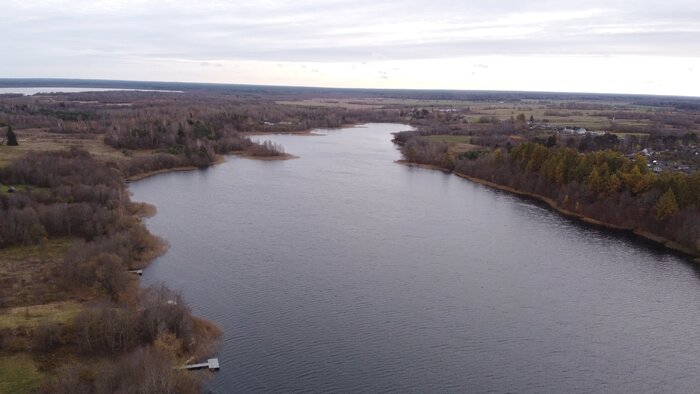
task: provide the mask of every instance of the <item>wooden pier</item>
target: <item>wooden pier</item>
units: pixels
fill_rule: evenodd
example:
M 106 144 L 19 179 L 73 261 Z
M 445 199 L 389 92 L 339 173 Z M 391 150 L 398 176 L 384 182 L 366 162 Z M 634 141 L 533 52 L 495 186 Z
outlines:
M 213 359 L 209 359 L 206 361 L 208 362 L 195 364 L 187 365 L 180 367 L 177 369 L 190 370 L 194 370 L 207 368 L 212 371 L 216 371 L 219 370 L 219 362 L 218 358 L 211 358 Z

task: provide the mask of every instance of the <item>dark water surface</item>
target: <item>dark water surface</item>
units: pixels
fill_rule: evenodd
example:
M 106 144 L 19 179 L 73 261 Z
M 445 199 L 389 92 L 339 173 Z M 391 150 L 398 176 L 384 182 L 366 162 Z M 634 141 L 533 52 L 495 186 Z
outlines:
M 159 214 L 147 222 L 152 232 L 170 241 L 170 251 L 145 270 L 144 282 L 162 281 L 183 292 L 196 314 L 219 323 L 225 330 L 220 371 L 207 387 L 217 393 L 258 391 L 527 392 L 692 392 L 700 389 L 700 280 L 697 269 L 681 258 L 626 237 L 578 225 L 534 203 L 437 172 L 394 164 L 399 155 L 388 133 L 408 128 L 402 125 L 372 124 L 362 128 L 322 131 L 327 136 L 276 136 L 272 138 L 300 159 L 283 161 L 260 161 L 231 157 L 227 163 L 202 171 L 166 174 L 131 184 L 135 199 L 157 205 Z

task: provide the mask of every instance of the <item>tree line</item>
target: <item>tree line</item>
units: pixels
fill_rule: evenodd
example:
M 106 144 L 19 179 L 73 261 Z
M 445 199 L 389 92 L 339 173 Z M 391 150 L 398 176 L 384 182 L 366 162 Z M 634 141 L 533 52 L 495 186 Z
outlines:
M 114 360 L 96 365 L 71 365 L 64 367 L 46 362 L 40 366 L 53 373 L 40 392 L 200 392 L 198 376 L 171 369 L 184 357 L 201 357 L 211 353 L 215 346 L 220 330 L 212 324 L 194 317 L 182 296 L 162 286 L 140 289 L 136 277 L 127 270 L 142 267 L 162 248 L 162 242 L 150 234 L 135 214 L 136 206 L 130 200 L 122 172 L 118 165 L 97 160 L 83 149 L 73 148 L 65 151 L 30 153 L 13 161 L 0 170 L 0 183 L 23 186 L 13 193 L 0 193 L 0 248 L 21 245 L 40 244 L 48 238 L 63 237 L 74 240 L 60 260 L 44 262 L 39 269 L 49 271 L 49 282 L 42 285 L 47 288 L 59 288 L 76 297 L 94 299 L 91 304 L 66 322 L 42 321 L 34 329 L 0 329 L 0 351 L 29 351 L 41 359 L 51 360 L 57 352 Z
M 400 138 L 402 154 L 406 160 L 434 165 L 466 175 L 496 183 L 521 191 L 549 198 L 559 207 L 610 225 L 639 230 L 666 238 L 696 252 L 700 252 L 700 173 L 696 172 L 690 174 L 665 172 L 658 175 L 650 172 L 645 156 L 637 155 L 632 159 L 612 150 L 581 152 L 572 148 L 557 146 L 548 146 L 531 141 L 520 144 L 509 149 L 502 148 L 476 153 L 472 152 L 448 158 L 447 144 L 433 141 L 414 135 Z

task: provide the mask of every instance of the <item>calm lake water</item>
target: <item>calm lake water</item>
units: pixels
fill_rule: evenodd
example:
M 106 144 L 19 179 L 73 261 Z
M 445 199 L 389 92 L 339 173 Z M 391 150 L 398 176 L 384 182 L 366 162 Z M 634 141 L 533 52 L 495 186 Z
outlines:
M 220 355 L 221 369 L 206 386 L 213 392 L 367 391 L 412 392 L 696 392 L 700 386 L 700 278 L 696 267 L 679 257 L 629 237 L 582 226 L 534 203 L 435 171 L 407 167 L 394 163 L 400 156 L 389 133 L 406 129 L 405 125 L 373 124 L 362 127 L 321 132 L 326 136 L 272 136 L 299 160 L 261 161 L 232 157 L 225 163 L 203 171 L 167 174 L 132 183 L 133 199 L 157 205 L 159 214 L 146 222 L 152 232 L 170 241 L 170 250 L 146 270 L 143 279 L 146 283 L 161 281 L 183 292 L 196 314 L 219 323 L 226 331 Z

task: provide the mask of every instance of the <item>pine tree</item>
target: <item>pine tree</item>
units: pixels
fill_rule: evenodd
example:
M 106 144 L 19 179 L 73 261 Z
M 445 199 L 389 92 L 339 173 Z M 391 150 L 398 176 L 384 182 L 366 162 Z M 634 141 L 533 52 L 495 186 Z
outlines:
M 677 213 L 679 209 L 673 190 L 670 187 L 667 192 L 662 195 L 659 199 L 656 205 L 656 216 L 657 220 L 662 219 L 667 216 L 671 216 Z
M 16 135 L 13 131 L 11 126 L 8 126 L 7 135 L 6 133 L 7 139 L 7 145 L 10 146 L 19 146 Z
M 612 194 L 616 193 L 620 190 L 622 186 L 622 182 L 616 174 L 614 174 L 608 178 L 607 185 L 607 190 L 606 190 L 608 194 Z
M 590 187 L 594 192 L 598 193 L 602 192 L 605 188 L 604 180 L 599 174 L 597 167 L 594 167 L 590 174 L 586 179 L 586 181 Z

